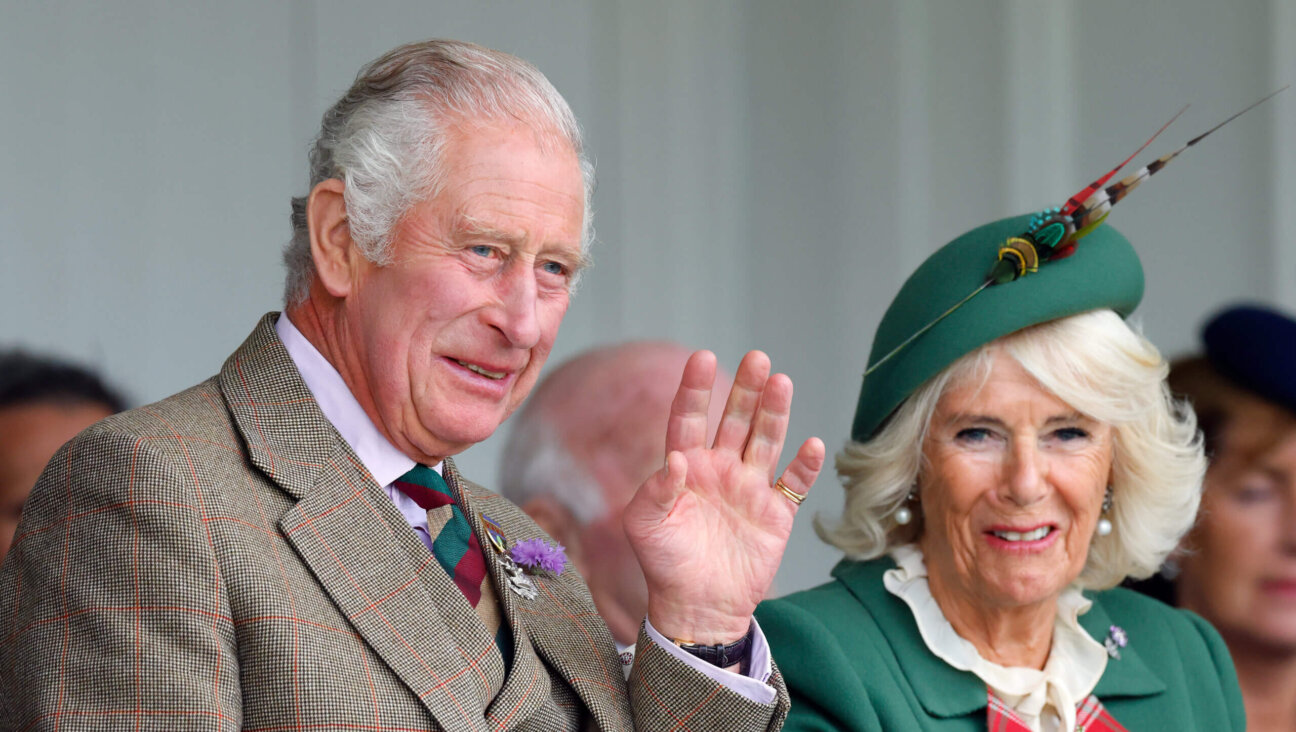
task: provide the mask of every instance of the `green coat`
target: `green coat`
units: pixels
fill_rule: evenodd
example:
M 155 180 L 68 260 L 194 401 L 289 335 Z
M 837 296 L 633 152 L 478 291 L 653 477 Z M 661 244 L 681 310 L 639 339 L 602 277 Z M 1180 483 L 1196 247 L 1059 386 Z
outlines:
M 973 673 L 956 670 L 927 650 L 909 607 L 883 587 L 883 573 L 896 565 L 888 558 L 865 562 L 842 561 L 833 569 L 834 582 L 761 604 L 756 614 L 792 695 L 792 708 L 784 730 L 846 730 L 900 732 L 911 730 L 986 730 L 987 687 Z M 1119 660 L 1111 658 L 1095 692 L 1113 717 L 1131 732 L 1154 730 L 1207 730 L 1214 732 L 1245 729 L 1243 705 L 1233 665 L 1221 638 L 1211 626 L 1191 612 L 1174 609 L 1126 589 L 1086 594 L 1094 604 L 1080 619 L 1082 627 L 1101 643 L 1112 625 L 1123 627 L 1129 638 Z

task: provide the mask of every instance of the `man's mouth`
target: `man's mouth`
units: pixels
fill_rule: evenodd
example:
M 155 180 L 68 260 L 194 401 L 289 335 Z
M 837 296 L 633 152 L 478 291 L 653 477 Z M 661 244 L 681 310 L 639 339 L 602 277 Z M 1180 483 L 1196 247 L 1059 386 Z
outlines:
M 1011 542 L 1023 542 L 1036 541 L 1045 537 L 1055 529 L 1050 526 L 1042 526 L 1028 532 L 1005 531 L 994 530 L 990 532 L 995 536 L 1003 540 Z
M 469 363 L 456 359 L 456 363 L 465 368 L 473 372 L 494 380 L 501 380 L 508 374 L 505 372 L 497 372 L 488 370 L 478 365 Z

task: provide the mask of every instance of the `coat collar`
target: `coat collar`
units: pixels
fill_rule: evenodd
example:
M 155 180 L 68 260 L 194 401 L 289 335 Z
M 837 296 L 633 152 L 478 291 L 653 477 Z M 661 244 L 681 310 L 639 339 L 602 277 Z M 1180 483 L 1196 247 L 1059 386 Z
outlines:
M 939 717 L 955 717 L 981 712 L 987 705 L 986 685 L 973 674 L 954 669 L 932 653 L 923 642 L 911 610 L 902 600 L 887 591 L 883 583 L 883 574 L 896 566 L 889 556 L 868 562 L 842 561 L 831 572 L 864 607 L 877 623 L 919 701 L 929 714 Z M 1132 645 L 1121 650 L 1122 659 L 1110 661 L 1095 690 L 1099 698 L 1150 695 L 1165 691 L 1165 684 L 1148 669 Z M 1095 603 L 1081 618 L 1081 626 L 1100 643 L 1106 636 L 1111 620 L 1101 605 L 1101 595 L 1087 595 Z
M 250 461 L 277 485 L 295 498 L 301 499 L 309 492 L 326 469 L 327 462 L 342 445 L 344 454 L 354 455 L 319 408 L 274 328 L 279 313 L 267 313 L 243 344 L 227 359 L 218 376 L 218 382 L 236 428 L 245 444 Z

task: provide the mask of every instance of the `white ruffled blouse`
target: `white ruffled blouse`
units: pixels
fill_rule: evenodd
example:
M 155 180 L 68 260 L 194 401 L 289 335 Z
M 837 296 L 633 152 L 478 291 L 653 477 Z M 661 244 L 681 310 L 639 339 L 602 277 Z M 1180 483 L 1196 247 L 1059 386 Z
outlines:
M 892 550 L 891 555 L 898 567 L 884 573 L 884 584 L 887 590 L 904 601 L 911 608 L 924 643 L 935 655 L 956 669 L 972 672 L 982 680 L 1036 732 L 1076 732 L 1076 705 L 1092 692 L 1105 670 L 1108 656 L 1104 646 L 1093 638 L 1079 625 L 1078 618 L 1093 605 L 1074 585 L 1066 588 L 1059 597 L 1050 655 L 1043 669 L 1001 666 L 983 658 L 972 643 L 959 636 L 944 615 L 930 591 L 922 551 L 915 545 L 903 545 Z

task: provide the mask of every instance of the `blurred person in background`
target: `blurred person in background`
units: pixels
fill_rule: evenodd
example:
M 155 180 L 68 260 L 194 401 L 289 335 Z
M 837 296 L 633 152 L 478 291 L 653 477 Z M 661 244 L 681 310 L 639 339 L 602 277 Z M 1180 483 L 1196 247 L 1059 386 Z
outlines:
M 1174 362 L 1169 379 L 1171 389 L 1194 404 L 1210 458 L 1198 523 L 1157 578 L 1140 588 L 1199 614 L 1218 629 L 1233 656 L 1246 709 L 1249 730 L 1296 730 L 1296 321 L 1268 308 L 1238 305 L 1211 318 L 1202 331 L 1203 354 Z
M 123 399 L 98 376 L 87 369 L 51 358 L 39 357 L 17 350 L 0 352 L 0 561 L 7 554 L 17 528 L 23 504 L 44 467 L 60 446 L 90 425 L 125 408 Z
M 648 606 L 648 589 L 622 525 L 624 511 L 639 484 L 660 467 L 665 450 L 665 427 L 684 366 L 691 352 L 679 344 L 657 341 L 641 341 L 593 349 L 564 362 L 542 380 L 515 418 L 500 468 L 500 492 L 527 512 L 549 535 L 566 547 L 567 556 L 587 582 L 597 607 L 621 651 L 633 644 Z M 724 403 L 716 398 L 711 405 L 712 437 Z M 729 389 L 730 377 L 719 371 L 715 388 L 721 394 Z

